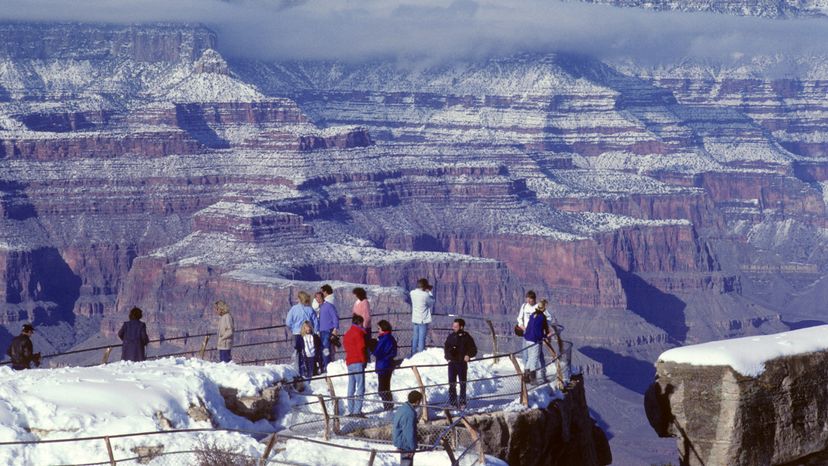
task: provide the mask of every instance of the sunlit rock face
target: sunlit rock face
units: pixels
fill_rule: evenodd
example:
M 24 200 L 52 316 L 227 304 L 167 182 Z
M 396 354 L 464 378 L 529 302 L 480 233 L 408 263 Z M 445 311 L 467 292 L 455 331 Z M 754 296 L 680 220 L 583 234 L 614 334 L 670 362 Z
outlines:
M 0 293 L 3 323 L 11 335 L 24 320 L 55 327 L 54 345 L 63 348 L 96 331 L 110 337 L 132 305 L 143 307 L 152 332 L 174 334 L 212 328 L 211 302 L 225 298 L 241 327 L 280 323 L 299 290 L 334 282 L 344 316 L 353 304 L 350 288 L 366 284 L 375 310 L 407 310 L 406 293 L 421 276 L 435 283 L 437 311 L 513 318 L 527 289 L 549 299 L 556 315 L 595 368 L 629 357 L 646 360 L 670 345 L 769 331 L 816 318 L 827 268 L 825 197 L 828 163 L 821 133 L 825 76 L 782 80 L 743 77 L 744 70 L 708 70 L 692 63 L 667 71 L 570 55 L 520 55 L 407 69 L 392 63 L 277 63 L 235 59 L 221 54 L 220 38 L 204 27 L 183 25 L 114 27 L 104 26 L 13 24 L 0 26 L 0 128 Z M 8 47 L 36 36 L 50 38 L 29 47 Z

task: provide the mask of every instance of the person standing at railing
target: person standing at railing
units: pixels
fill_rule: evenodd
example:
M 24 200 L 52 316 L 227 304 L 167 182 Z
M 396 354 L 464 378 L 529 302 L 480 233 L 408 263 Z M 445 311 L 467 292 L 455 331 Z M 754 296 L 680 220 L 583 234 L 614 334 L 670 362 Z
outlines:
M 29 324 L 24 324 L 22 328 L 21 334 L 13 338 L 6 353 L 11 358 L 11 368 L 16 371 L 30 369 L 32 363 L 39 367 L 40 365 L 40 353 L 34 353 L 31 338 L 34 332 L 34 327 Z
M 526 298 L 519 311 L 517 318 L 517 324 L 514 332 L 519 336 L 524 336 L 529 319 L 538 306 L 536 294 L 532 289 L 526 292 Z M 523 345 L 523 349 L 521 352 L 521 358 L 525 367 L 528 361 L 528 349 L 531 344 L 524 339 Z M 552 323 L 552 317 L 547 310 L 545 313 L 548 323 Z
M 397 342 L 392 333 L 393 330 L 391 324 L 386 320 L 381 320 L 378 324 L 380 331 L 378 336 L 376 345 L 372 353 L 376 359 L 375 367 L 378 379 L 378 390 L 380 398 L 384 401 L 384 410 L 389 410 L 393 409 L 391 386 L 391 380 L 395 364 L 393 359 L 397 357 L 398 347 Z
M 330 338 L 339 334 L 339 321 L 338 312 L 332 301 L 327 301 L 323 298 L 317 297 L 319 305 L 319 331 L 322 347 L 322 360 L 320 370 L 323 374 L 327 372 L 327 366 L 332 360 L 334 349 Z
M 300 375 L 308 379 L 312 377 L 316 374 L 316 369 L 320 364 L 322 350 L 320 337 L 314 333 L 313 324 L 309 321 L 305 321 L 302 326 L 301 334 L 302 336 L 302 347 L 297 349 L 304 355 L 302 359 L 303 363 L 300 369 Z
M 432 313 L 435 301 L 433 294 L 433 288 L 425 277 L 418 280 L 418 288 L 411 291 L 410 296 L 412 308 L 412 317 L 413 329 L 411 353 L 409 354 L 412 356 L 425 350 L 426 343 L 429 325 L 432 321 Z
M 535 310 L 529 317 L 524 335 L 524 339 L 529 345 L 527 349 L 527 360 L 524 371 L 524 381 L 533 383 L 538 375 L 542 383 L 548 383 L 546 372 L 543 348 L 544 342 L 550 335 L 550 327 L 546 315 L 546 300 L 542 300 L 539 305 L 535 306 Z
M 394 446 L 400 450 L 401 460 L 400 462 L 401 466 L 413 466 L 413 459 L 417 446 L 417 425 L 419 417 L 417 412 L 417 408 L 422 401 L 423 397 L 419 391 L 410 391 L 407 398 L 408 402 L 402 405 L 395 411 L 393 420 L 392 431 L 392 438 Z
M 138 362 L 146 360 L 146 354 L 145 349 L 149 341 L 146 328 L 146 324 L 140 320 L 143 315 L 142 309 L 135 307 L 129 311 L 129 321 L 124 322 L 118 333 L 118 337 L 123 341 L 122 348 L 122 360 Z
M 233 343 L 234 323 L 227 304 L 224 301 L 220 300 L 215 302 L 214 306 L 215 312 L 219 315 L 217 348 L 219 353 L 219 361 L 227 363 L 232 361 L 231 351 Z
M 318 321 L 316 315 L 311 306 L 311 297 L 306 291 L 298 291 L 297 296 L 299 302 L 290 308 L 286 317 L 285 322 L 286 327 L 290 330 L 294 338 L 294 343 L 296 362 L 295 366 L 300 373 L 304 363 L 303 354 L 301 350 L 302 346 L 302 326 L 305 321 L 310 321 L 315 329 L 318 329 Z
M 362 327 L 364 318 L 355 314 L 352 318 L 352 326 L 344 335 L 343 344 L 346 355 L 346 361 L 348 372 L 348 415 L 362 417 L 362 407 L 365 388 L 365 376 L 364 372 L 367 361 L 367 331 Z
M 448 362 L 449 394 L 449 403 L 464 410 L 466 403 L 467 374 L 469 361 L 477 355 L 477 348 L 473 337 L 465 331 L 465 322 L 463 318 L 458 318 L 453 321 L 452 328 L 453 332 L 447 337 L 444 347 L 444 352 L 445 358 Z M 458 378 L 460 386 L 460 399 L 457 398 L 456 386 Z
M 352 309 L 352 314 L 360 315 L 363 319 L 363 326 L 366 330 L 369 338 L 372 336 L 371 321 L 371 315 L 370 304 L 367 298 L 367 294 L 365 288 L 358 287 L 351 290 L 356 299 Z

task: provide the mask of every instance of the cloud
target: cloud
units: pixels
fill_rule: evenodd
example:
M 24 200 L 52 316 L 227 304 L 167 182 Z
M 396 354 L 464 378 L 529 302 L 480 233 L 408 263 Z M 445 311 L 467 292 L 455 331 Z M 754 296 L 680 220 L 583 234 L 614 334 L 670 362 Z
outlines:
M 746 60 L 756 56 L 828 55 L 828 19 L 777 20 L 706 13 L 658 12 L 583 3 L 544 0 L 210 0 L 0 0 L 0 20 L 101 22 L 124 24 L 148 22 L 202 22 L 218 32 L 221 51 L 231 56 L 270 59 L 336 59 L 340 60 L 409 59 L 449 60 L 524 52 L 572 52 L 612 59 L 626 58 L 656 63 L 695 59 L 722 61 Z

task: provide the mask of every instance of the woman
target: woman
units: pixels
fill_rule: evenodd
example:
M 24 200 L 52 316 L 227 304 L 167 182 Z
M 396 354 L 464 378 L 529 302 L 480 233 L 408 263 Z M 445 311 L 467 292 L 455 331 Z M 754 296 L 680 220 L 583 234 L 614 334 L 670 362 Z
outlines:
M 224 301 L 218 300 L 214 305 L 215 312 L 219 315 L 217 348 L 219 352 L 219 358 L 220 362 L 228 362 L 232 361 L 231 352 L 233 342 L 234 324 L 231 314 L 229 312 L 229 307 Z
M 297 349 L 296 354 L 296 368 L 301 373 L 304 362 L 301 350 L 299 350 L 302 346 L 302 326 L 307 321 L 311 322 L 312 327 L 315 332 L 318 328 L 318 320 L 315 312 L 311 306 L 311 297 L 306 291 L 298 291 L 297 296 L 299 302 L 290 308 L 285 320 L 286 327 L 291 332 L 294 337 L 294 347 Z
M 378 389 L 380 398 L 384 401 L 384 410 L 390 410 L 394 408 L 391 390 L 391 379 L 395 364 L 394 359 L 397 355 L 398 346 L 395 338 L 392 333 L 392 326 L 387 320 L 382 320 L 377 324 L 380 329 L 376 345 L 372 353 L 376 359 L 376 370 L 378 378 Z
M 358 300 L 354 303 L 352 313 L 361 316 L 363 319 L 363 327 L 367 330 L 369 338 L 371 335 L 371 312 L 369 303 L 365 289 L 358 287 L 352 290 L 353 294 Z
M 142 309 L 135 307 L 129 311 L 129 321 L 124 322 L 118 333 L 118 337 L 123 341 L 122 350 L 122 360 L 127 361 L 133 361 L 137 362 L 146 360 L 145 348 L 149 341 L 145 323 L 141 322 L 142 314 Z
M 527 359 L 525 369 L 525 379 L 530 382 L 534 381 L 538 371 L 542 382 L 547 384 L 545 363 L 543 355 L 543 350 L 544 340 L 550 335 L 550 329 L 547 321 L 546 310 L 547 300 L 542 300 L 536 307 L 528 319 L 526 324 L 524 336 L 528 346 L 527 351 Z
M 314 328 L 310 321 L 305 321 L 302 326 L 301 333 L 301 347 L 295 349 L 302 354 L 302 365 L 300 368 L 300 375 L 306 378 L 310 378 L 318 373 L 317 369 L 320 365 L 320 361 L 322 352 L 321 344 L 321 340 L 319 336 L 313 333 Z

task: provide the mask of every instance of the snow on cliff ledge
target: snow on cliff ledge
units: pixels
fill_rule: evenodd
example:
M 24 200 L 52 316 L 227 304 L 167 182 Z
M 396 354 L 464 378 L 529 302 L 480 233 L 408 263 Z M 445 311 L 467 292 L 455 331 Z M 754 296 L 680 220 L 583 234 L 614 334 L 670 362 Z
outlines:
M 828 324 L 799 330 L 769 335 L 748 337 L 717 341 L 671 349 L 661 354 L 658 361 L 680 363 L 701 366 L 730 366 L 737 372 L 745 376 L 757 377 L 764 372 L 766 362 L 781 357 L 819 351 L 828 349 Z

